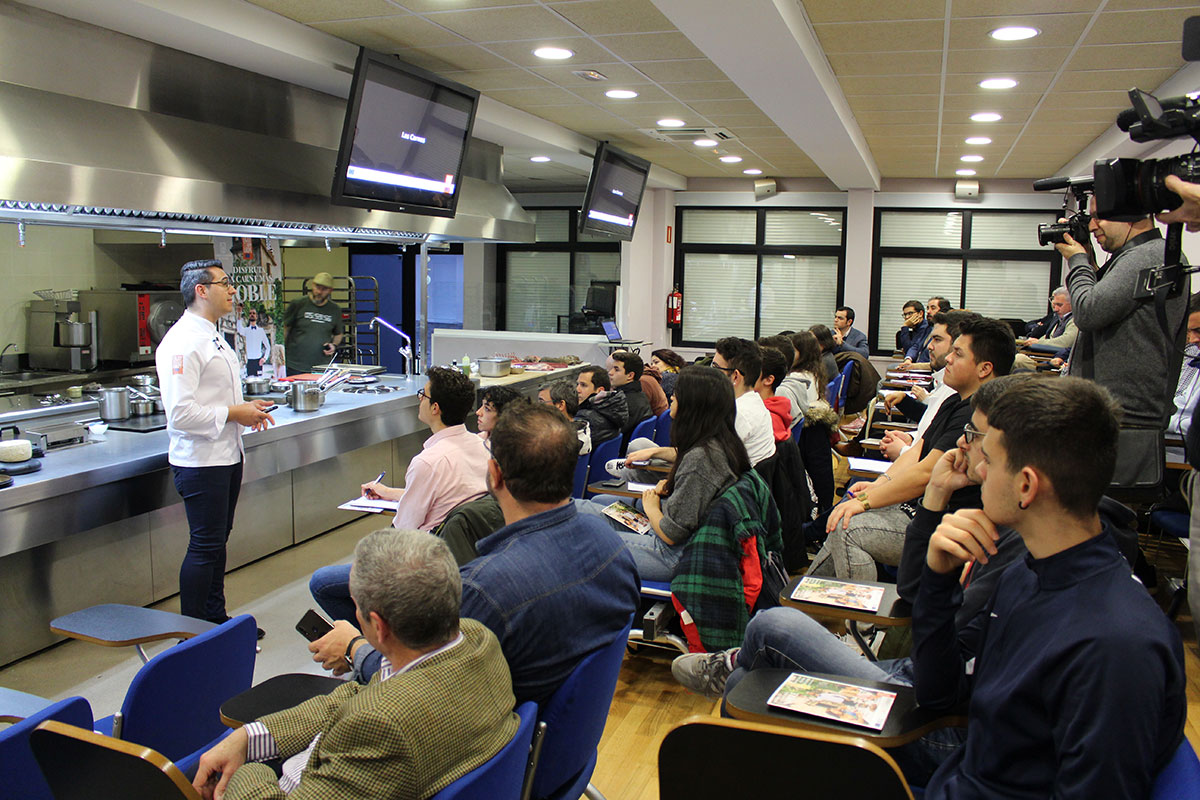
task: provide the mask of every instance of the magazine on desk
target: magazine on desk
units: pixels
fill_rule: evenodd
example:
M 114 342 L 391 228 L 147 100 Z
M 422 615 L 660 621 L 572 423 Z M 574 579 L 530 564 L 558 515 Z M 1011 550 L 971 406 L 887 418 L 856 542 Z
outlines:
M 398 501 L 394 501 L 381 499 L 370 499 L 363 497 L 357 497 L 338 506 L 339 509 L 353 511 L 372 513 L 382 513 L 386 512 L 395 513 L 398 506 Z
M 652 533 L 651 525 L 647 517 L 633 507 L 625 503 L 617 501 L 603 509 L 603 513 L 619 522 L 639 534 L 647 534 Z
M 846 609 L 873 612 L 878 611 L 885 591 L 884 587 L 860 584 L 826 578 L 806 576 L 802 578 L 793 591 L 791 597 L 795 601 L 828 605 Z
M 810 676 L 794 672 L 775 691 L 767 701 L 768 706 L 877 730 L 883 728 L 896 697 L 895 692 L 869 688 Z

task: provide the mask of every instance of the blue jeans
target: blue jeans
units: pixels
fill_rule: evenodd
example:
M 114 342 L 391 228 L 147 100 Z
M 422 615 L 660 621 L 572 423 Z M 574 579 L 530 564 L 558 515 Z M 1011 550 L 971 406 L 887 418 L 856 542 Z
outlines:
M 310 592 L 318 604 L 333 621 L 345 620 L 357 626 L 356 607 L 349 590 L 351 564 L 322 567 L 315 571 L 310 579 Z
M 180 569 L 180 608 L 183 615 L 221 623 L 227 618 L 224 591 L 227 540 L 231 530 L 242 479 L 243 466 L 240 462 L 236 465 L 205 467 L 172 467 L 175 486 L 183 500 L 189 527 L 189 544 Z
M 821 625 L 799 610 L 782 607 L 761 611 L 752 618 L 746 629 L 742 647 L 736 657 L 736 667 L 726 680 L 726 697 L 750 670 L 765 668 L 782 668 L 806 672 L 815 672 L 883 682 L 909 687 L 913 682 L 912 661 L 908 658 L 871 662 L 863 655 L 857 654 Z M 966 730 L 961 728 L 943 728 L 931 732 L 918 740 L 889 751 L 912 785 L 924 786 L 938 766 L 965 742 Z
M 575 501 L 581 513 L 599 514 L 619 533 L 634 558 L 640 580 L 669 582 L 682 552 L 683 545 L 669 545 L 652 531 L 645 534 L 635 533 L 616 520 L 602 513 L 603 509 L 614 502 L 620 501 L 632 506 L 638 510 L 644 512 L 641 499 L 612 495 L 596 495 L 591 500 L 588 508 L 580 508 L 580 501 Z

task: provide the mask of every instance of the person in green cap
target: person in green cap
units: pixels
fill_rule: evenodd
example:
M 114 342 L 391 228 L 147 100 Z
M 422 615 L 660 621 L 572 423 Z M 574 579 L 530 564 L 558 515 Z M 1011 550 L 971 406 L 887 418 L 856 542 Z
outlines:
M 330 300 L 333 284 L 333 276 L 327 272 L 320 272 L 308 281 L 309 294 L 290 303 L 284 314 L 286 368 L 288 376 L 310 372 L 324 365 L 333 354 L 343 339 L 342 312 L 339 306 Z

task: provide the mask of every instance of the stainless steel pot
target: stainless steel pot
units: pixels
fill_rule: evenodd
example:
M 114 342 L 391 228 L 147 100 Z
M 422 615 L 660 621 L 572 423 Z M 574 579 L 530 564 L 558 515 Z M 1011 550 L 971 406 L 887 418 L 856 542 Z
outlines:
M 143 391 L 157 391 L 157 379 L 155 375 L 151 374 L 141 374 L 132 376 L 131 381 L 133 386 Z
M 291 385 L 287 399 L 289 404 L 295 412 L 317 411 L 323 403 L 326 395 L 319 387 L 316 381 L 294 381 Z
M 73 322 L 64 320 L 57 323 L 58 335 L 58 345 L 65 347 L 85 347 L 90 345 L 92 336 L 91 327 L 88 323 Z
M 249 396 L 261 395 L 269 393 L 271 384 L 271 379 L 263 377 L 248 377 L 243 380 L 244 395 Z
M 104 388 L 100 389 L 99 406 L 99 412 L 101 419 L 107 422 L 128 419 L 131 413 L 130 402 L 130 393 L 128 387 L 117 387 L 113 388 Z
M 476 359 L 480 377 L 506 377 L 511 371 L 512 360 L 507 358 L 486 357 Z
M 149 399 L 135 399 L 130 401 L 130 409 L 133 417 L 144 417 L 151 416 L 157 411 L 156 401 Z

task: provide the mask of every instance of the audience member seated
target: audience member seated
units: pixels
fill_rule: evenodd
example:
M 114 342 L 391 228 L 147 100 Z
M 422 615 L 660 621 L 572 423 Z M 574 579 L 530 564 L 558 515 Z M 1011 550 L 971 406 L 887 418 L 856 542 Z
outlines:
M 635 354 L 624 351 L 616 351 L 610 355 L 608 373 L 612 389 L 625 395 L 628 417 L 622 432 L 628 435 L 638 423 L 654 414 L 650 399 L 643 389 L 642 381 L 644 366 L 640 357 Z M 655 379 L 646 377 L 658 390 L 658 394 L 663 396 L 663 410 L 667 409 L 665 398 Z
M 946 365 L 945 382 L 957 392 L 945 400 L 922 438 L 873 482 L 860 481 L 850 487 L 844 500 L 830 511 L 825 527 L 827 539 L 811 565 L 809 574 L 859 580 L 876 580 L 876 561 L 895 566 L 899 563 L 906 529 L 916 510 L 911 502 L 923 493 L 937 460 L 952 447 L 971 417 L 970 397 L 982 384 L 1010 371 L 1015 350 L 1011 329 L 1001 321 L 979 317 L 962 321 Z M 978 487 L 965 486 L 954 493 L 950 501 L 951 511 L 978 502 Z
M 967 743 L 943 763 L 926 786 L 925 797 L 1012 796 L 1148 797 L 1157 771 L 1170 760 L 1181 740 L 1187 710 L 1182 648 L 1178 632 L 1137 580 L 1111 538 L 1105 535 L 1096 507 L 1113 474 L 1117 456 L 1117 406 L 1109 394 L 1091 381 L 1062 378 L 1023 382 L 1003 394 L 991 408 L 989 434 L 981 440 L 984 507 L 946 516 L 931 539 L 913 615 L 915 690 L 919 704 L 932 710 L 969 706 Z M 988 605 L 961 631 L 953 624 L 961 599 L 960 575 L 967 560 L 988 558 L 996 552 L 994 541 L 1001 525 L 1017 529 L 1031 554 L 1005 570 Z
M 1069 291 L 1064 285 L 1055 290 L 1050 300 L 1052 310 L 1053 320 L 1042 336 L 1026 338 L 1020 343 L 1024 346 L 1036 346 L 1045 352 L 1072 347 L 1078 335 L 1078 329 L 1072 319 L 1072 310 Z
M 935 492 L 944 490 L 969 476 L 983 481 L 983 507 L 945 516 L 924 508 L 909 528 L 923 531 L 918 541 L 906 542 L 903 566 L 921 569 L 914 612 L 914 658 L 871 664 L 855 656 L 801 612 L 778 608 L 753 619 L 740 652 L 681 657 L 673 672 L 694 691 L 729 692 L 749 669 L 776 667 L 838 674 L 915 686 L 921 704 L 960 708 L 971 693 L 966 747 L 954 746 L 955 731 L 942 731 L 892 752 L 911 783 L 925 785 L 929 770 L 936 769 L 925 796 L 948 797 L 1065 796 L 1067 788 L 1098 796 L 1142 797 L 1179 742 L 1185 713 L 1182 653 L 1177 634 L 1137 581 L 1116 545 L 1122 535 L 1100 501 L 1116 460 L 1116 426 L 1112 402 L 1103 391 L 1082 381 L 1015 377 L 984 386 L 971 400 L 977 407 L 971 423 L 980 431 L 966 447 L 967 471 L 961 474 L 962 457 L 949 452 L 937 465 L 924 501 L 936 507 Z M 988 411 L 980 418 L 984 396 L 995 387 Z M 1062 438 L 1044 436 L 1048 425 L 1063 433 Z
M 638 380 L 641 385 L 642 390 L 649 402 L 652 415 L 656 416 L 668 410 L 668 400 L 657 369 L 649 369 L 637 354 L 629 354 L 634 356 L 643 366 Z M 611 371 L 614 365 L 614 354 L 625 351 L 614 351 L 607 360 L 607 365 Z M 627 371 L 632 370 L 632 363 L 625 366 Z
M 592 443 L 590 425 L 585 419 L 575 417 L 579 404 L 576 387 L 568 380 L 557 380 L 541 388 L 538 395 L 538 401 L 543 404 L 550 405 L 556 408 L 573 423 L 576 428 L 581 447 L 579 455 L 587 455 L 591 453 Z
M 605 521 L 578 511 L 570 496 L 578 453 L 578 441 L 574 427 L 557 411 L 542 404 L 513 404 L 501 415 L 491 434 L 492 459 L 488 466 L 488 482 L 503 511 L 506 526 L 478 542 L 479 557 L 462 568 L 462 616 L 481 622 L 496 635 L 510 668 L 517 702 L 547 700 L 583 658 L 608 643 L 623 630 L 639 603 L 639 585 L 634 561 L 619 536 Z M 379 655 L 371 643 L 360 640 L 354 626 L 339 621 L 332 632 L 310 645 L 315 660 L 336 673 L 345 672 L 347 658 L 353 663 L 354 677 L 364 683 L 379 669 Z
M 979 317 L 971 312 L 956 311 L 938 315 L 931 319 L 933 324 L 927 348 L 931 361 L 933 389 L 928 392 L 919 386 L 911 388 L 916 399 L 910 397 L 904 392 L 893 392 L 885 396 L 884 403 L 887 410 L 898 409 L 909 419 L 918 420 L 916 431 L 911 434 L 899 431 L 888 431 L 882 439 L 880 451 L 885 458 L 894 461 L 912 446 L 914 441 L 922 438 L 935 417 L 945 399 L 955 394 L 955 390 L 944 383 L 946 360 L 951 351 L 953 341 L 959 334 L 961 322 L 965 319 L 974 319 Z
M 794 349 L 795 356 L 791 370 L 777 389 L 777 393 L 787 397 L 792 401 L 793 415 L 793 427 L 815 402 L 824 399 L 824 389 L 831 378 L 826 374 L 820 346 L 815 335 L 810 331 L 804 331 L 789 336 Z
M 1168 431 L 1186 438 L 1200 393 L 1200 294 L 1192 296 L 1189 301 L 1185 353 L 1174 397 L 1174 412 L 1169 422 Z
M 582 370 L 577 377 L 576 387 L 579 404 L 575 416 L 589 424 L 594 446 L 621 435 L 627 423 L 629 416 L 625 393 L 612 390 L 608 372 L 600 366 L 591 366 Z
M 427 533 L 404 530 L 371 533 L 357 544 L 351 576 L 351 591 L 365 638 L 382 654 L 380 670 L 368 686 L 349 681 L 330 693 L 240 727 L 201 757 L 193 786 L 203 797 L 224 799 L 302 797 L 427 798 L 490 759 L 512 738 L 518 726 L 510 673 L 494 634 L 482 624 L 459 616 L 462 588 L 457 568 L 444 542 Z M 280 774 L 264 762 L 284 758 Z
M 652 351 L 650 366 L 657 370 L 663 392 L 668 400 L 672 396 L 679 371 L 687 364 L 684 358 L 672 350 L 664 348 Z
M 721 371 L 710 367 L 689 366 L 680 371 L 671 407 L 671 447 L 647 448 L 629 453 L 627 461 L 657 458 L 672 463 L 670 472 L 652 488 L 645 490 L 636 505 L 649 519 L 653 531 L 643 534 L 634 533 L 617 521 L 610 520 L 611 526 L 618 530 L 634 557 L 641 580 L 669 581 L 687 540 L 702 523 L 712 502 L 751 467 L 744 445 L 737 432 L 735 419 L 738 414 L 732 384 Z M 596 512 L 616 501 L 627 499 L 601 494 L 592 500 L 592 510 Z
M 397 511 L 392 523 L 397 528 L 430 531 L 442 522 L 450 510 L 465 500 L 482 495 L 487 491 L 486 474 L 489 457 L 486 444 L 479 436 L 468 431 L 462 423 L 474 402 L 475 390 L 470 380 L 459 371 L 441 367 L 433 367 L 426 372 L 428 383 L 419 393 L 418 419 L 429 427 L 432 435 L 425 440 L 422 451 L 413 457 L 406 472 L 404 488 L 393 488 L 374 481 L 362 485 L 363 495 L 369 498 L 398 501 Z M 334 565 L 317 569 L 310 578 L 310 590 L 317 603 L 335 620 L 353 620 L 355 611 L 349 588 L 350 565 Z
M 925 305 L 927 317 L 931 317 L 937 314 L 945 313 L 953 310 L 952 305 L 944 297 L 938 296 L 933 296 L 927 300 Z
M 477 424 L 480 438 L 486 441 L 491 430 L 499 414 L 505 406 L 512 402 L 524 400 L 524 396 L 512 388 L 501 386 L 493 386 L 485 389 L 480 393 L 480 405 L 476 412 Z
M 712 366 L 727 375 L 734 388 L 737 412 L 736 417 L 736 429 L 744 444 L 752 466 L 774 455 L 775 449 L 771 418 L 759 395 L 753 389 L 761 372 L 761 350 L 755 342 L 737 337 L 725 337 L 716 342 Z
M 919 362 L 928 360 L 925 356 L 926 343 L 930 332 L 930 323 L 925 312 L 925 308 L 919 300 L 909 300 L 902 309 L 902 317 L 904 324 L 898 333 L 898 340 L 899 348 L 907 359 L 913 362 Z
M 833 352 L 837 353 L 849 351 L 855 351 L 865 357 L 869 357 L 869 348 L 867 337 L 860 331 L 852 327 L 855 319 L 855 311 L 846 305 L 836 309 L 834 319 L 834 326 L 831 332 L 834 342 Z
M 808 384 L 800 375 L 793 372 L 796 359 L 796 352 L 790 336 L 779 334 L 772 336 L 762 337 L 757 341 L 761 349 L 771 347 L 783 354 L 785 366 L 785 375 L 773 386 L 774 394 L 789 399 L 791 426 L 794 426 L 808 406 Z
M 761 398 L 771 417 L 774 438 L 776 442 L 789 440 L 791 435 L 792 415 L 791 401 L 787 397 L 775 395 L 775 386 L 782 381 L 786 373 L 787 365 L 784 355 L 773 347 L 761 347 L 762 363 L 762 371 L 759 379 L 755 386 L 755 390 Z
M 820 347 L 825 383 L 831 382 L 840 372 L 834 353 L 836 345 L 833 335 L 828 327 L 819 324 L 812 326 L 809 330 L 815 337 Z M 825 387 L 820 386 L 820 396 L 824 396 Z

